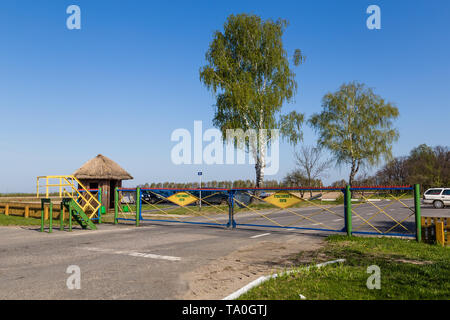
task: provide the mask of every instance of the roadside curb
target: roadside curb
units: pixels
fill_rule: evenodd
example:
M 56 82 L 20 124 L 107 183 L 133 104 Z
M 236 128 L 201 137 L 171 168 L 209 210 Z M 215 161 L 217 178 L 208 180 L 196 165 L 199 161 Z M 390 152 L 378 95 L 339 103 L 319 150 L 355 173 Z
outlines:
M 280 277 L 278 276 L 294 273 L 299 272 L 299 270 L 292 270 L 290 271 L 284 272 L 279 274 L 275 274 L 267 276 L 262 276 L 251 282 L 240 289 L 236 291 L 221 300 L 232 300 L 236 299 L 251 289 L 264 282 L 270 279 Z M 329 261 L 326 262 L 317 264 L 313 266 L 308 266 L 304 268 L 301 268 L 301 270 L 308 270 L 312 267 L 315 267 L 320 268 L 327 265 L 337 263 L 341 263 L 345 262 L 345 259 L 339 259 L 335 260 Z

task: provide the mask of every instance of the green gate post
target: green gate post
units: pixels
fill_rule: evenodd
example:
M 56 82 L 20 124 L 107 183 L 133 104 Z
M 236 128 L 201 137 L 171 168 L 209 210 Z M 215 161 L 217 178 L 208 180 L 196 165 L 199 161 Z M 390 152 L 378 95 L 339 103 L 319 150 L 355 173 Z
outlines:
M 98 210 L 98 223 L 101 224 L 102 222 L 101 218 L 102 212 L 102 188 L 99 188 L 98 195 L 98 201 L 100 202 L 100 206 Z
M 44 203 L 42 198 L 41 200 L 41 223 L 40 232 L 44 232 Z
M 64 231 L 64 221 L 63 206 L 63 202 L 61 202 L 60 205 L 60 231 Z
M 72 207 L 70 203 L 69 208 L 69 231 L 72 231 Z
M 137 188 L 136 191 L 136 227 L 139 227 L 140 221 L 140 216 L 141 198 L 141 193 L 140 188 Z
M 50 210 L 49 217 L 49 233 L 52 233 L 52 229 L 53 217 L 53 206 L 51 201 L 50 199 L 50 203 L 49 205 L 50 207 L 49 212 Z
M 114 191 L 114 213 L 114 224 L 117 224 L 118 222 L 118 205 L 118 188 L 116 187 Z
M 232 227 L 232 216 L 233 212 L 232 205 L 232 191 L 228 191 L 228 202 L 227 200 L 228 208 L 228 220 L 227 227 L 230 228 Z
M 420 190 L 420 185 L 415 183 L 414 188 L 414 193 L 415 213 L 416 233 L 416 239 L 419 243 L 421 240 L 421 209 Z
M 345 225 L 346 231 L 348 236 L 352 236 L 352 216 L 351 197 L 351 192 L 350 187 L 348 184 L 345 189 L 344 199 L 345 203 Z

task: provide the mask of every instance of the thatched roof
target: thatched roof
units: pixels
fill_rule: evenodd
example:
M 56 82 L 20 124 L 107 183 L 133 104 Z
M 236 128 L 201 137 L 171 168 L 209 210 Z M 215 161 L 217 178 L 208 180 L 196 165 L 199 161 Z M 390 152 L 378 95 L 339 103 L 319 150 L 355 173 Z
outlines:
M 96 179 L 119 180 L 126 180 L 133 179 L 133 177 L 116 163 L 112 160 L 100 154 L 94 158 L 88 161 L 81 167 L 72 174 L 78 179 Z

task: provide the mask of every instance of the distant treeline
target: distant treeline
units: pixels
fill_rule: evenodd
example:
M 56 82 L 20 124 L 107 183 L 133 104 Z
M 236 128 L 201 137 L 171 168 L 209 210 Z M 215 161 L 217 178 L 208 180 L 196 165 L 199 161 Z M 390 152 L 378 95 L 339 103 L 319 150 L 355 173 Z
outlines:
M 442 146 L 431 147 L 425 144 L 422 144 L 412 150 L 408 156 L 398 157 L 389 162 L 372 176 L 365 174 L 360 175 L 356 180 L 354 185 L 366 186 L 369 185 L 407 185 L 420 184 L 423 190 L 432 187 L 450 187 L 450 147 Z M 336 181 L 332 185 L 340 186 L 345 185 L 346 181 Z
M 202 182 L 202 188 L 255 188 L 255 181 L 249 180 L 219 181 L 214 180 Z M 178 183 L 174 182 L 160 182 L 158 183 L 147 183 L 143 185 L 139 185 L 139 187 L 144 188 L 177 188 L 182 189 L 199 188 L 200 186 L 199 182 Z M 284 185 L 276 180 L 265 180 L 264 183 L 264 187 L 269 188 L 283 187 Z
M 358 176 L 352 185 L 357 186 L 398 185 L 410 185 L 418 183 L 424 189 L 431 187 L 445 186 L 450 187 L 450 151 L 449 147 L 438 146 L 432 147 L 423 144 L 412 150 L 408 156 L 398 157 L 389 162 L 372 176 L 364 173 Z M 263 184 L 264 188 L 301 187 L 323 187 L 324 185 L 321 179 L 314 179 L 310 180 L 297 170 L 286 175 L 281 181 L 273 180 L 265 180 Z M 250 188 L 255 187 L 255 181 L 248 179 L 246 180 L 224 181 L 217 181 L 215 180 L 202 182 L 202 188 Z M 161 182 L 157 183 L 148 183 L 138 186 L 142 188 L 177 188 L 182 189 L 199 188 L 199 182 L 178 183 L 174 182 Z M 344 187 L 349 183 L 343 179 L 334 182 L 329 186 L 334 187 Z

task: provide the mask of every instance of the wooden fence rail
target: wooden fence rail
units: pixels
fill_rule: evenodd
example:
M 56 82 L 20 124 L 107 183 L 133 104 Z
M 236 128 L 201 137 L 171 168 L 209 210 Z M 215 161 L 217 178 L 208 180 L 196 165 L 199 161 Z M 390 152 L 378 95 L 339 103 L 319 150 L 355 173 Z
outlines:
M 0 214 L 4 214 L 8 216 L 21 216 L 27 218 L 41 218 L 41 204 L 36 202 L 32 203 L 18 202 L 0 202 Z M 61 205 L 54 203 L 53 206 L 53 218 L 57 220 L 60 216 L 61 210 Z M 49 206 L 45 204 L 44 209 L 44 215 L 46 221 L 49 217 Z M 67 218 L 64 206 L 62 209 L 65 220 L 66 216 Z

